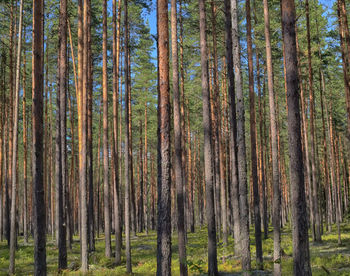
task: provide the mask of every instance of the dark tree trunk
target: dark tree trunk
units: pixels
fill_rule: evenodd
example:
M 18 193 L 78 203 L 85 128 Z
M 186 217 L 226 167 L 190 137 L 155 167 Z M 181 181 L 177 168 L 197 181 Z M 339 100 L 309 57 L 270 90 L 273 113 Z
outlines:
M 33 72 L 32 89 L 33 102 L 32 109 L 33 131 L 32 135 L 33 139 L 33 206 L 33 222 L 34 244 L 34 275 L 46 275 L 46 213 L 43 180 L 43 125 L 43 20 L 44 16 L 43 12 L 44 0 L 33 1 L 33 57 L 32 68 Z
M 58 112 L 56 114 L 56 190 L 56 214 L 59 214 L 56 218 L 57 228 L 56 228 L 58 240 L 58 247 L 59 251 L 58 262 L 58 266 L 59 270 L 67 268 L 66 232 L 66 220 L 65 199 L 66 179 L 67 181 L 66 172 L 67 172 L 66 167 L 66 92 L 67 88 L 66 84 L 67 68 L 67 0 L 60 0 L 59 45 L 58 70 L 58 91 L 59 95 L 57 99 Z
M 282 27 L 284 31 L 284 40 L 286 68 L 287 92 L 288 116 L 288 134 L 289 140 L 290 162 L 291 201 L 292 202 L 293 244 L 294 275 L 311 275 L 308 234 L 306 211 L 306 205 L 304 181 L 300 123 L 299 94 L 299 83 L 296 42 L 295 23 L 295 11 L 294 0 L 282 0 Z

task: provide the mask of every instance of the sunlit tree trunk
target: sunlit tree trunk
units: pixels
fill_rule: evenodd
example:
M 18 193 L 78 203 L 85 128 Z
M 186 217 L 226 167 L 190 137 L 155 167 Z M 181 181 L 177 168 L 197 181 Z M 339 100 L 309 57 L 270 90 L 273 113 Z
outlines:
M 235 254 L 239 256 L 240 246 L 240 225 L 239 196 L 238 169 L 237 154 L 237 133 L 236 110 L 235 80 L 233 64 L 232 32 L 231 9 L 231 4 L 230 0 L 225 0 L 226 21 L 226 49 L 227 71 L 227 75 L 229 80 L 229 84 L 228 91 L 230 99 L 230 125 L 231 123 L 230 132 L 230 146 L 231 150 L 230 167 L 231 172 L 230 195 L 229 195 L 231 200 L 233 217 L 234 247 Z
M 266 57 L 268 80 L 269 99 L 270 115 L 271 140 L 272 154 L 272 167 L 273 189 L 273 216 L 274 238 L 274 275 L 281 275 L 281 235 L 280 231 L 281 217 L 281 202 L 280 181 L 278 153 L 277 128 L 276 119 L 275 101 L 274 88 L 273 69 L 272 56 L 270 36 L 270 24 L 268 2 L 267 0 L 264 0 L 264 10 L 265 32 Z
M 103 176 L 104 182 L 104 220 L 105 242 L 105 256 L 109 258 L 111 257 L 111 236 L 110 216 L 109 195 L 110 191 L 109 186 L 109 167 L 108 136 L 108 99 L 107 66 L 107 0 L 104 0 L 103 5 L 103 162 L 104 172 Z
M 120 46 L 121 10 L 121 5 L 122 1 L 118 0 L 118 13 L 116 13 L 116 0 L 113 0 L 113 133 L 114 141 L 113 145 L 114 163 L 114 180 L 113 184 L 114 208 L 115 222 L 114 226 L 115 230 L 115 261 L 118 265 L 121 261 L 121 253 L 122 239 L 121 222 L 120 217 L 121 215 L 120 204 L 119 184 L 120 180 L 119 169 L 118 150 L 119 152 L 118 143 L 118 135 L 119 123 L 118 119 L 119 99 L 119 68 Z
M 125 66 L 125 110 L 125 238 L 126 246 L 125 250 L 126 256 L 126 264 L 127 272 L 130 273 L 132 272 L 131 261 L 130 235 L 130 173 L 133 173 L 130 168 L 129 143 L 131 143 L 130 137 L 129 118 L 129 96 L 129 85 L 130 87 L 129 78 L 129 62 L 128 58 L 129 52 L 128 29 L 128 1 L 124 0 L 124 26 L 125 30 L 124 33 L 125 37 L 124 41 L 125 45 L 125 49 L 124 54 L 125 62 L 124 66 Z
M 27 158 L 28 154 L 27 133 L 27 114 L 26 109 L 27 111 L 26 104 L 26 57 L 24 53 L 23 58 L 23 68 L 22 72 L 23 92 L 23 106 L 22 110 L 23 114 L 23 154 L 24 154 L 23 159 L 23 213 L 24 216 L 23 221 L 24 243 L 28 243 L 28 204 L 27 197 L 28 199 L 27 186 L 28 179 L 27 172 Z M 2 184 L 2 141 L 3 143 L 2 135 L 3 129 L 0 135 L 0 165 L 0 184 Z M 1 209 L 0 223 L 2 226 L 2 211 Z M 0 197 L 0 205 L 2 210 L 2 201 Z M 2 227 L 0 227 L 0 235 L 2 235 Z M 3 124 L 1 119 L 0 124 Z M 0 195 L 3 192 L 0 190 Z M 0 189 L 2 188 L 2 185 L 0 185 Z
M 170 187 L 171 183 L 170 164 L 170 114 L 169 67 L 169 56 L 168 9 L 168 1 L 164 0 L 157 0 L 157 7 L 158 42 L 158 201 L 157 206 L 158 210 L 157 241 L 157 275 L 171 275 L 171 202 Z
M 239 196 L 240 212 L 240 241 L 241 247 L 242 267 L 244 271 L 250 271 L 251 267 L 250 245 L 249 230 L 248 192 L 247 183 L 246 145 L 245 144 L 245 116 L 244 99 L 242 81 L 240 57 L 239 29 L 238 20 L 237 0 L 231 0 L 232 38 L 233 58 L 235 77 L 235 83 L 237 102 L 237 144 L 238 150 L 237 152 L 238 168 Z
M 17 53 L 16 70 L 14 98 L 13 113 L 13 140 L 12 167 L 11 200 L 10 237 L 10 258 L 9 273 L 14 275 L 15 271 L 15 255 L 17 236 L 16 221 L 17 187 L 17 166 L 18 134 L 18 121 L 19 109 L 20 71 L 22 39 L 22 30 L 23 8 L 23 0 L 20 0 L 20 12 L 19 23 L 18 38 Z
M 314 241 L 319 242 L 321 241 L 321 225 L 319 213 L 318 198 L 318 189 L 317 168 L 316 152 L 315 131 L 315 124 L 314 120 L 315 114 L 315 107 L 313 85 L 313 79 L 311 51 L 310 25 L 309 12 L 309 4 L 308 0 L 306 0 L 306 13 L 307 31 L 308 67 L 309 89 L 310 113 L 311 150 L 311 165 L 312 179 L 312 183 L 308 183 L 312 186 L 313 215 L 312 228 Z M 307 143 L 307 141 L 304 142 Z
M 87 178 L 88 200 L 88 243 L 89 251 L 95 251 L 95 234 L 94 215 L 93 208 L 94 204 L 93 171 L 93 137 L 92 132 L 93 124 L 92 126 L 93 118 L 93 66 L 93 61 L 91 45 L 91 0 L 85 0 L 88 1 L 87 14 L 87 40 L 87 50 L 88 55 L 87 68 Z

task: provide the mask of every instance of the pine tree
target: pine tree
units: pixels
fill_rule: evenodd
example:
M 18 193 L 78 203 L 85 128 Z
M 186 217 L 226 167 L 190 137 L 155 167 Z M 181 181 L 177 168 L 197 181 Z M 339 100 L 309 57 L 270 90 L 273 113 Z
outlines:
M 291 188 L 293 235 L 293 253 L 294 275 L 311 275 L 307 222 L 305 214 L 306 212 L 306 205 L 303 168 L 300 123 L 299 98 L 298 68 L 297 59 L 295 24 L 295 11 L 294 0 L 282 0 L 282 26 L 284 33 L 284 39 L 283 41 L 285 49 L 287 92 L 288 116 L 288 131 L 290 158 L 290 176 Z

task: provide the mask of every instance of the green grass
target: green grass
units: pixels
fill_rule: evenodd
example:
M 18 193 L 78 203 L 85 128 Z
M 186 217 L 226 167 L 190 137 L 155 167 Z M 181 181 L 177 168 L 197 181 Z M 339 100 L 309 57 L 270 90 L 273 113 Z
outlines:
M 333 275 L 350 275 L 350 225 L 343 224 L 342 227 L 342 246 L 338 246 L 336 233 L 324 233 L 323 237 L 323 242 L 319 244 L 314 244 L 310 240 L 311 262 L 313 275 L 328 275 L 326 271 Z M 132 252 L 132 265 L 133 273 L 137 275 L 154 275 L 156 271 L 156 249 L 157 245 L 155 232 L 151 232 L 147 235 L 143 233 L 131 238 Z M 187 255 L 188 257 L 188 268 L 191 275 L 199 275 L 204 274 L 207 270 L 207 254 L 206 250 L 207 242 L 207 230 L 197 228 L 194 234 L 188 233 Z M 122 259 L 122 265 L 118 266 L 114 266 L 113 259 L 109 259 L 104 256 L 104 239 L 101 237 L 96 240 L 96 251 L 90 255 L 89 259 L 90 267 L 89 275 L 126 275 L 125 258 Z M 224 247 L 221 241 L 218 242 L 218 267 L 220 272 L 225 272 L 225 275 L 230 275 L 241 272 L 240 260 L 233 256 L 233 240 L 230 236 L 228 246 Z M 19 237 L 18 244 L 18 249 L 16 252 L 16 275 L 33 275 L 33 250 L 32 239 L 28 245 L 24 245 L 23 239 Z M 293 266 L 292 251 L 292 241 L 290 229 L 284 228 L 282 234 L 282 248 L 284 252 L 282 262 L 282 269 L 283 275 L 292 275 Z M 51 237 L 47 237 L 47 262 L 49 275 L 57 275 L 57 261 L 58 251 Z M 272 254 L 273 256 L 273 247 L 272 232 L 270 232 L 268 240 L 263 240 L 264 262 L 264 270 L 269 274 L 273 268 Z M 75 237 L 72 250 L 68 252 L 68 265 L 72 268 L 79 268 L 80 264 L 79 247 L 79 242 L 78 237 Z M 0 242 L 0 275 L 6 275 L 8 270 L 9 260 L 9 253 L 6 242 Z M 173 234 L 173 240 L 172 250 L 172 269 L 173 275 L 179 275 L 179 267 L 177 243 L 177 235 Z M 255 243 L 253 231 L 251 231 L 251 242 L 252 268 L 256 268 L 255 255 Z M 81 275 L 81 272 L 72 270 L 65 270 L 63 275 Z

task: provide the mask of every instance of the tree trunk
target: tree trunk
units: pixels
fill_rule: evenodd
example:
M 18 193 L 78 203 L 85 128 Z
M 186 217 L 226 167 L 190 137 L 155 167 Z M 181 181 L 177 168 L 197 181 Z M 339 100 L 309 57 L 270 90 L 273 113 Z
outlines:
M 341 218 L 340 220 L 341 213 L 340 215 L 340 210 L 337 187 L 337 179 L 335 171 L 336 167 L 336 159 L 335 148 L 333 122 L 332 109 L 330 106 L 329 117 L 329 130 L 331 153 L 330 152 L 331 160 L 331 173 L 332 191 L 335 207 L 337 228 L 338 240 L 338 245 L 341 245 L 341 237 L 340 224 Z
M 87 272 L 88 268 L 88 223 L 87 200 L 88 202 L 87 193 L 87 107 L 88 73 L 88 54 L 87 50 L 88 44 L 88 38 L 87 34 L 88 30 L 87 18 L 89 1 L 84 1 L 84 4 L 79 0 L 78 5 L 78 67 L 79 89 L 79 93 L 78 108 L 80 112 L 78 119 L 80 119 L 80 125 L 78 122 L 79 133 L 79 151 L 80 161 L 79 165 L 80 209 L 80 220 L 81 266 L 82 273 Z
M 104 221 L 105 243 L 105 256 L 109 259 L 111 256 L 111 236 L 110 216 L 109 195 L 110 191 L 109 186 L 109 166 L 108 137 L 108 99 L 107 66 L 107 0 L 104 0 L 103 5 L 103 157 L 104 177 L 103 175 L 104 183 Z
M 94 215 L 93 208 L 94 204 L 93 171 L 93 137 L 92 132 L 93 124 L 92 126 L 93 118 L 93 68 L 93 61 L 91 45 L 91 0 L 87 0 L 89 4 L 88 3 L 87 20 L 88 27 L 87 34 L 87 39 L 88 43 L 87 48 L 88 57 L 87 80 L 87 116 L 87 176 L 88 198 L 88 241 L 89 251 L 95 251 L 95 234 Z
M 188 274 L 187 270 L 186 257 L 185 231 L 184 224 L 184 203 L 183 184 L 182 161 L 182 149 L 181 145 L 182 137 L 180 122 L 181 123 L 180 101 L 179 88 L 178 56 L 177 39 L 177 11 L 176 0 L 171 0 L 171 33 L 172 55 L 173 86 L 174 118 L 174 124 L 175 160 L 174 168 L 175 172 L 175 176 L 177 199 L 177 219 L 178 241 L 180 269 L 180 275 L 184 276 Z
M 291 202 L 292 200 L 293 245 L 294 275 L 311 275 L 307 221 L 305 214 L 306 212 L 306 206 L 304 180 L 302 152 L 300 123 L 299 98 L 298 63 L 297 62 L 296 36 L 295 29 L 295 11 L 294 0 L 282 0 L 282 27 L 284 31 L 285 58 L 286 62 L 287 97 L 288 111 L 288 134 L 289 140 L 290 162 Z
M 313 76 L 312 67 L 311 50 L 310 31 L 309 8 L 309 4 L 308 0 L 304 3 L 306 4 L 306 17 L 307 29 L 308 67 L 309 86 L 310 108 L 310 121 L 311 143 L 311 160 L 312 182 L 312 189 L 313 211 L 314 216 L 312 223 L 312 230 L 314 233 L 313 237 L 315 242 L 321 242 L 321 234 L 319 210 L 318 201 L 318 189 L 317 168 L 316 152 L 315 131 L 314 115 L 315 109 L 314 97 L 313 86 Z M 304 142 L 307 143 L 307 141 Z M 308 184 L 311 185 L 311 183 Z
M 271 146 L 272 150 L 272 168 L 273 190 L 273 216 L 274 238 L 274 275 L 281 275 L 281 235 L 280 231 L 281 217 L 281 202 L 280 181 L 278 153 L 277 128 L 276 120 L 276 116 L 274 88 L 273 69 L 272 56 L 270 36 L 270 21 L 269 16 L 268 1 L 264 0 L 264 10 L 265 32 L 266 57 L 268 80 L 269 99 L 270 115 Z
M 212 134 L 210 113 L 211 115 L 210 106 L 210 100 L 208 82 L 208 60 L 206 34 L 206 21 L 205 0 L 199 0 L 200 31 L 201 68 L 201 79 L 203 103 L 203 117 L 204 139 L 204 163 L 206 190 L 206 208 L 208 228 L 208 275 L 218 275 L 217 262 L 216 235 L 216 229 L 214 207 L 214 192 L 212 172 L 212 159 L 213 157 L 211 143 Z
M 232 204 L 234 240 L 234 247 L 235 255 L 239 255 L 240 249 L 240 221 L 239 198 L 239 191 L 238 172 L 237 149 L 237 130 L 236 113 L 236 109 L 235 80 L 233 64 L 232 37 L 231 7 L 230 0 L 225 0 L 226 22 L 226 48 L 227 70 L 228 77 L 229 81 L 229 85 L 230 105 L 230 125 L 231 123 L 230 133 L 231 163 L 230 162 L 231 174 L 231 183 L 230 196 Z
M 247 173 L 246 156 L 245 133 L 245 119 L 244 113 L 245 113 L 241 71 L 240 58 L 239 30 L 238 19 L 237 0 L 231 0 L 232 34 L 233 58 L 235 77 L 235 85 L 237 96 L 237 144 L 238 150 L 237 152 L 238 168 L 239 196 L 240 212 L 240 237 L 242 261 L 242 267 L 244 271 L 250 271 L 251 267 L 250 245 L 249 228 L 249 217 L 247 189 Z
M 171 184 L 170 163 L 170 110 L 169 75 L 169 56 L 168 9 L 168 1 L 164 0 L 157 0 L 157 7 L 158 42 L 158 201 L 157 205 L 158 209 L 157 244 L 157 275 L 171 275 L 171 199 L 170 188 Z
M 350 133 L 350 80 L 349 76 L 350 56 L 350 40 L 346 9 L 345 0 L 337 0 L 337 11 L 339 28 L 340 42 L 342 58 L 343 72 L 346 101 L 347 110 L 348 136 Z
M 56 214 L 59 214 L 56 218 L 57 227 L 56 230 L 57 231 L 59 255 L 58 258 L 58 266 L 59 270 L 67 268 L 66 232 L 66 220 L 65 199 L 66 179 L 67 181 L 66 172 L 67 172 L 66 165 L 66 97 L 67 83 L 66 79 L 67 73 L 67 0 L 60 0 L 59 44 L 58 71 L 58 94 L 57 101 L 58 111 L 56 114 L 56 186 Z
M 115 263 L 120 265 L 121 259 L 122 233 L 120 215 L 121 217 L 120 205 L 119 182 L 120 176 L 119 176 L 118 135 L 119 121 L 118 123 L 119 93 L 119 67 L 120 45 L 121 11 L 121 0 L 118 0 L 118 13 L 116 16 L 116 0 L 113 0 L 113 127 L 114 141 L 113 145 L 114 163 L 114 186 L 113 191 L 114 199 L 115 231 Z
M 9 273 L 14 275 L 15 271 L 15 254 L 17 238 L 16 219 L 16 213 L 17 181 L 17 161 L 18 139 L 18 117 L 19 109 L 20 71 L 21 54 L 22 40 L 22 29 L 23 7 L 23 0 L 20 0 L 20 9 L 19 26 L 18 35 L 17 56 L 16 67 L 15 92 L 15 96 L 13 108 L 13 140 L 12 167 L 12 184 L 11 203 L 10 236 L 10 258 Z
M 130 137 L 129 118 L 129 90 L 130 83 L 129 82 L 129 62 L 128 58 L 129 52 L 128 29 L 128 1 L 124 0 L 124 13 L 125 11 L 124 20 L 124 24 L 125 32 L 124 30 L 125 40 L 124 39 L 125 47 L 125 51 L 124 55 L 125 59 L 125 105 L 125 238 L 126 246 L 125 250 L 126 256 L 126 264 L 127 272 L 130 273 L 132 272 L 131 261 L 130 235 L 130 172 L 130 168 L 129 143 L 131 143 Z
M 257 166 L 256 136 L 255 94 L 254 90 L 253 59 L 252 41 L 251 34 L 251 23 L 250 4 L 250 0 L 246 0 L 246 8 L 247 30 L 247 41 L 248 61 L 249 83 L 249 90 L 250 112 L 250 127 L 251 149 L 251 155 L 252 177 L 253 182 L 252 182 L 254 198 L 253 200 L 254 212 L 255 235 L 256 249 L 256 253 L 257 265 L 258 269 L 262 269 L 263 263 L 261 233 L 260 202 L 258 183 Z
M 145 114 L 144 112 L 145 120 L 144 119 L 145 128 L 144 126 L 145 132 L 145 136 L 144 141 L 145 145 L 144 150 L 144 183 L 146 190 L 145 195 L 145 199 L 144 201 L 146 205 L 145 212 L 145 226 L 146 234 L 148 234 L 150 222 L 149 220 L 150 216 L 149 199 L 149 194 L 150 186 L 148 182 L 148 147 L 147 128 L 147 102 L 145 102 Z
M 33 50 L 32 71 L 33 69 L 32 89 L 33 103 L 32 108 L 33 132 L 32 134 L 33 140 L 33 210 L 34 255 L 34 275 L 46 275 L 46 214 L 43 180 L 43 126 L 43 40 L 43 31 L 44 5 L 43 0 L 33 1 Z
M 24 53 L 23 60 L 23 69 L 22 73 L 23 81 L 23 106 L 22 110 L 23 114 L 23 150 L 24 154 L 23 159 L 23 189 L 24 187 L 23 196 L 23 203 L 24 207 L 23 209 L 24 221 L 23 223 L 24 241 L 26 245 L 28 242 L 28 204 L 27 197 L 28 199 L 27 186 L 27 158 L 28 154 L 27 135 L 27 128 L 26 95 L 26 58 Z M 0 157 L 0 182 L 2 185 L 2 157 Z M 1 137 L 0 147 L 0 151 L 2 151 L 2 140 L 3 142 L 2 135 L 4 134 L 0 133 Z M 0 234 L 2 238 L 2 227 L 0 227 Z M 2 222 L 2 216 L 0 218 L 0 225 Z M 2 200 L 0 203 L 2 209 Z M 1 119 L 0 124 L 3 124 Z M 0 191 L 1 195 L 2 193 L 1 189 Z M 0 211 L 1 215 L 2 215 L 2 211 Z

